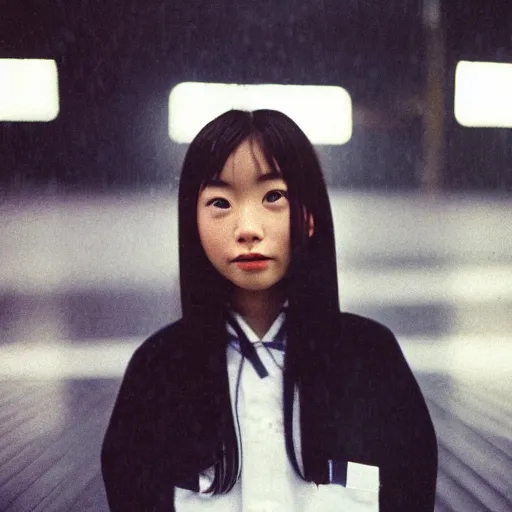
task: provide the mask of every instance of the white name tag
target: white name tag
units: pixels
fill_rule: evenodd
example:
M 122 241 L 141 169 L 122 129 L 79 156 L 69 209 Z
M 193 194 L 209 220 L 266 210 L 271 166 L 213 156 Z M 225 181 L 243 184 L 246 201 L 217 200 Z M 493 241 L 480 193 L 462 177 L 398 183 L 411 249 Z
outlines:
M 359 490 L 374 492 L 378 492 L 379 488 L 379 468 L 376 466 L 367 465 L 353 462 L 348 462 L 347 467 L 347 474 L 346 487 Z

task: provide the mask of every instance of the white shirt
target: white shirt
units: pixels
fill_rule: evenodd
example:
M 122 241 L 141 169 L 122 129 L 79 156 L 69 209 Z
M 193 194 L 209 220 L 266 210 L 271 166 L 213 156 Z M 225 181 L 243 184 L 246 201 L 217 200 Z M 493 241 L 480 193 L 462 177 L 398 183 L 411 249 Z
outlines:
M 276 342 L 276 347 L 285 343 L 285 336 L 275 336 L 283 332 L 285 313 L 281 312 L 261 340 L 239 314 L 233 312 L 233 317 L 254 347 L 268 374 L 265 378 L 260 377 L 250 362 L 242 356 L 237 340 L 232 338 L 227 348 L 227 362 L 231 399 L 237 433 L 241 463 L 239 477 L 233 489 L 228 494 L 212 495 L 204 492 L 212 482 L 213 468 L 200 475 L 200 493 L 175 487 L 175 512 L 378 512 L 378 491 L 374 491 L 348 488 L 338 484 L 318 485 L 311 482 L 306 482 L 297 475 L 290 462 L 286 451 L 284 429 L 282 397 L 284 350 L 263 344 L 262 340 Z M 301 470 L 298 398 L 296 393 L 294 404 L 294 421 L 293 436 L 295 453 Z M 228 325 L 228 331 L 234 338 L 236 334 L 233 328 Z

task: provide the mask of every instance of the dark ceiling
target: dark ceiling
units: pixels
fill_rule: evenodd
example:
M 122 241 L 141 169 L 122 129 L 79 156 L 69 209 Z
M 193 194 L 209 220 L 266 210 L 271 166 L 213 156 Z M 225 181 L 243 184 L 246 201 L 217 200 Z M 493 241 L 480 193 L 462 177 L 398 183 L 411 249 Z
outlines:
M 61 113 L 53 123 L 1 123 L 2 137 L 0 148 L 6 157 L 0 171 L 0 181 L 12 188 L 34 185 L 90 186 L 98 188 L 168 180 L 169 169 L 179 165 L 180 149 L 172 151 L 167 135 L 167 97 L 172 85 L 185 80 L 254 83 L 264 82 L 342 85 L 349 90 L 355 103 L 381 109 L 404 98 L 422 96 L 425 78 L 425 40 L 422 20 L 423 2 L 419 0 L 344 0 L 261 0 L 257 1 L 213 0 L 164 1 L 160 0 L 52 0 L 4 0 L 0 22 L 0 57 L 56 59 L 59 69 Z M 510 21 L 508 0 L 480 1 L 449 0 L 442 8 L 448 68 L 460 58 L 487 58 L 506 60 L 511 58 Z

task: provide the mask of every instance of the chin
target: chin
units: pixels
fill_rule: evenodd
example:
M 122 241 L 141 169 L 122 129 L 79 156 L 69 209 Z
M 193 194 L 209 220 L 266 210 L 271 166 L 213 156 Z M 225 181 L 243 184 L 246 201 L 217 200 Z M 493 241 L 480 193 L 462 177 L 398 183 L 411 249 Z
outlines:
M 232 282 L 239 289 L 251 292 L 262 292 L 270 290 L 276 288 L 280 281 L 279 280 L 275 281 L 268 282 L 270 281 L 250 282 Z
M 236 284 L 237 287 L 242 290 L 250 292 L 261 292 L 266 291 L 272 288 L 274 286 L 272 285 L 246 285 Z

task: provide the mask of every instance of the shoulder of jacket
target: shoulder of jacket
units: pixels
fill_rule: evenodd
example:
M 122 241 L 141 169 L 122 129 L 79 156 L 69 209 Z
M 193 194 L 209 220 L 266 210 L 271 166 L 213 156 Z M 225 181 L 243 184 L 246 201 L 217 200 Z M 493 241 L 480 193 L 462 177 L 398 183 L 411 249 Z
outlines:
M 340 327 L 342 333 L 358 336 L 370 336 L 376 338 L 394 338 L 394 335 L 388 327 L 375 320 L 352 313 L 344 312 L 340 312 Z
M 389 355 L 397 349 L 400 350 L 396 337 L 388 327 L 375 320 L 352 313 L 342 312 L 339 317 L 340 327 L 340 341 L 344 346 L 349 348 L 358 352 L 362 351 L 366 353 L 371 352 L 375 353 L 383 350 Z
M 139 359 L 153 358 L 172 351 L 179 351 L 181 345 L 187 341 L 191 328 L 185 320 L 182 318 L 174 322 L 163 327 L 149 336 L 136 350 L 133 357 Z

